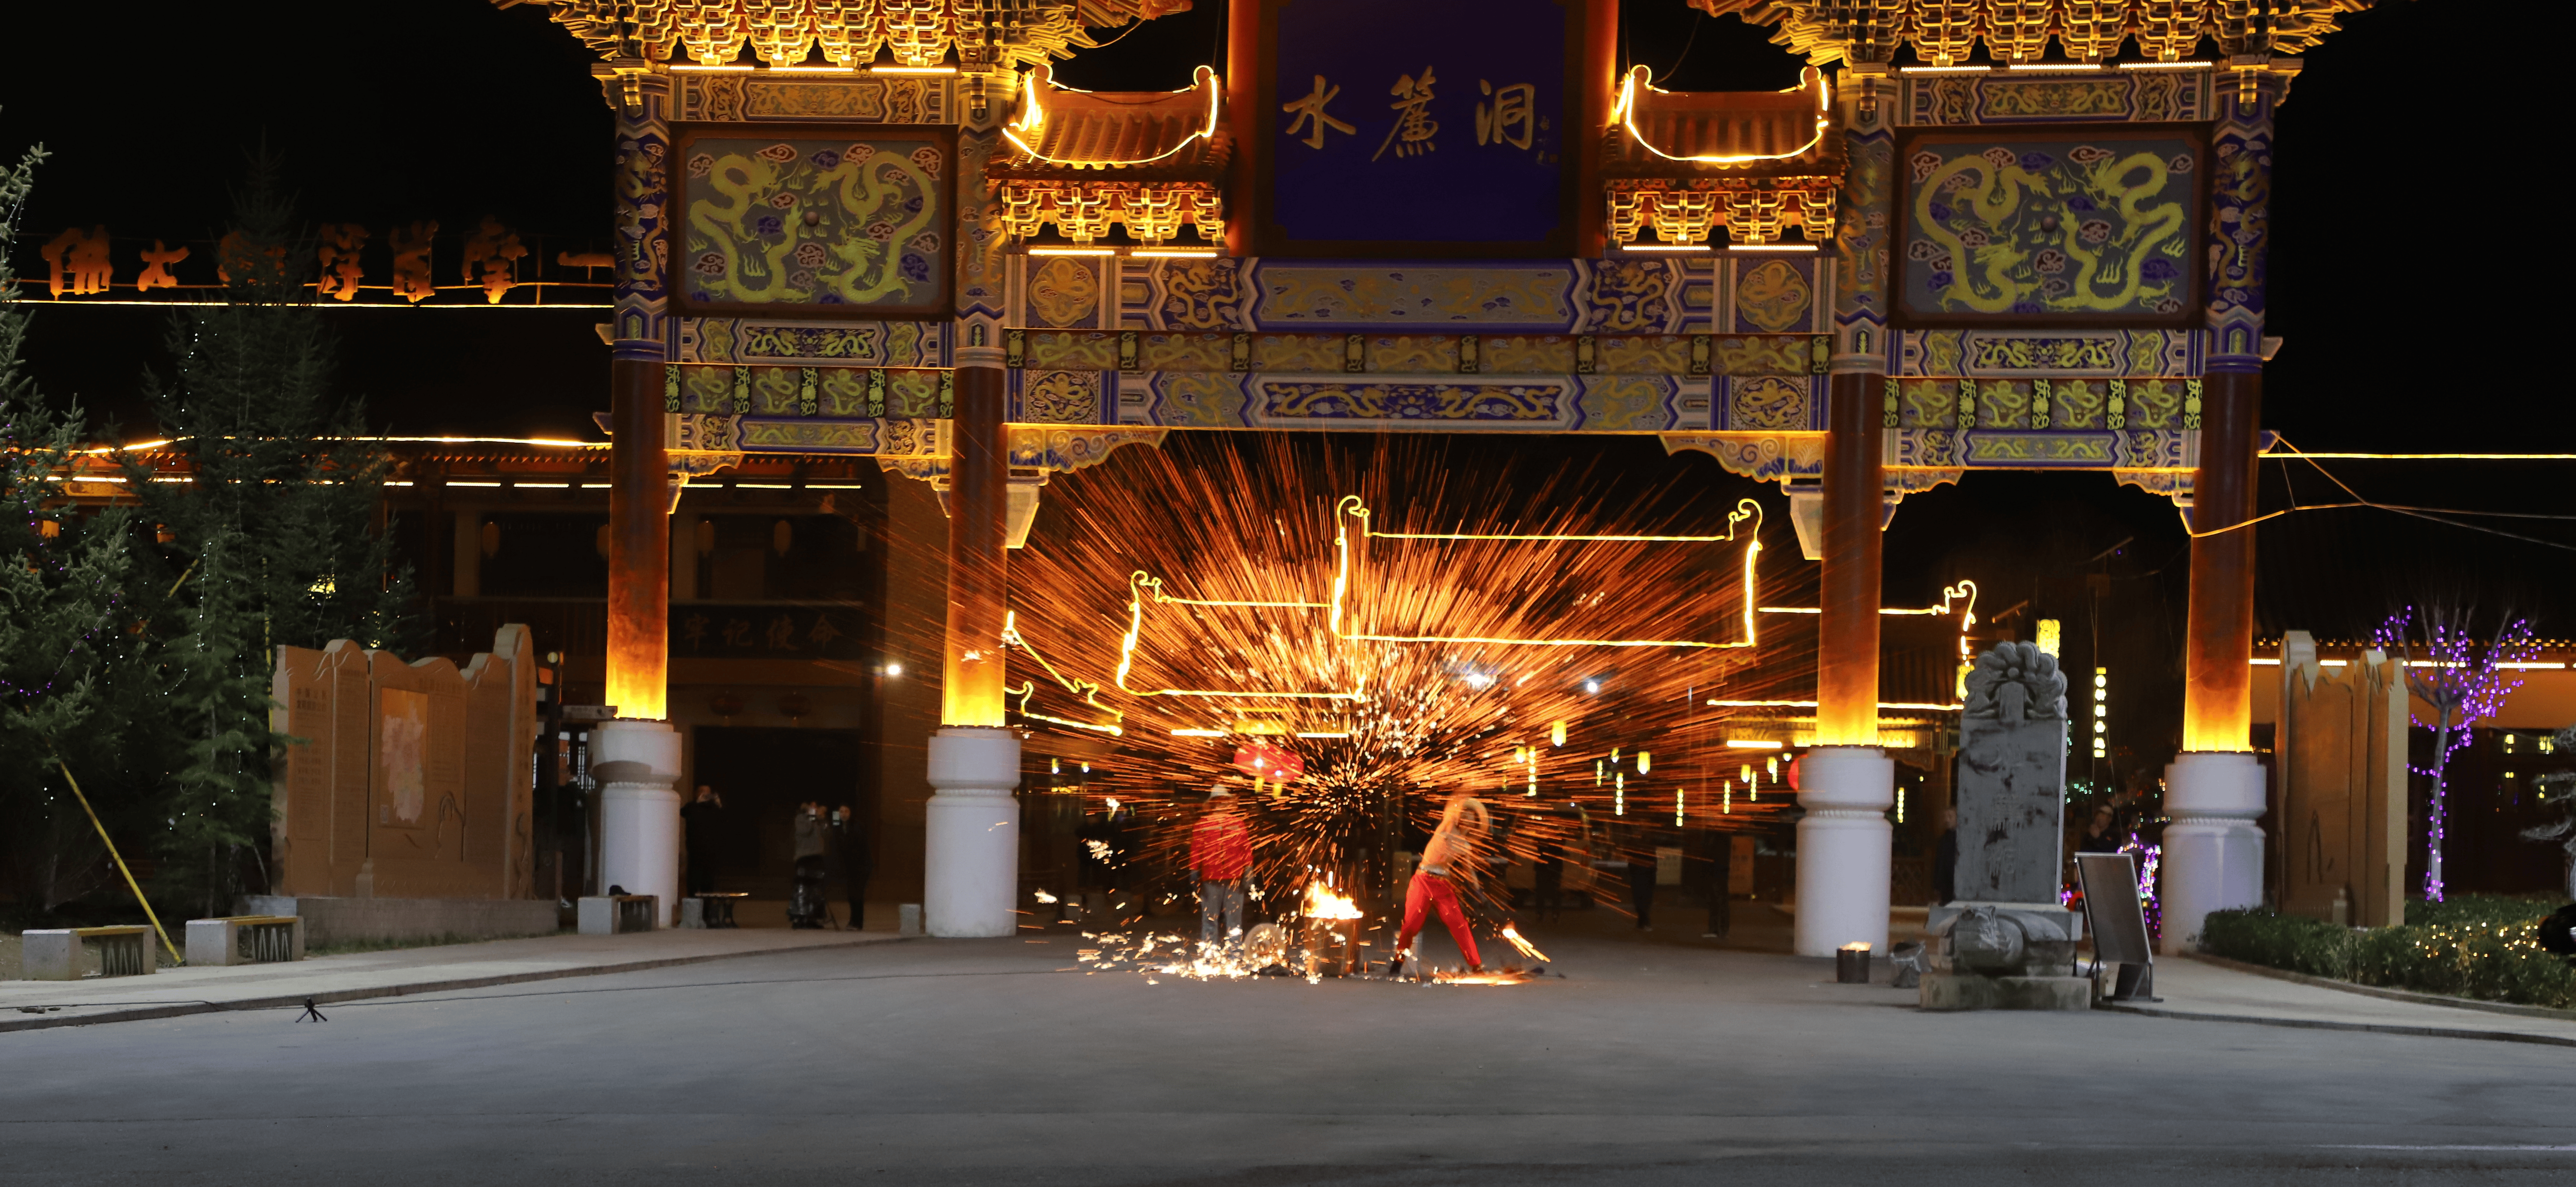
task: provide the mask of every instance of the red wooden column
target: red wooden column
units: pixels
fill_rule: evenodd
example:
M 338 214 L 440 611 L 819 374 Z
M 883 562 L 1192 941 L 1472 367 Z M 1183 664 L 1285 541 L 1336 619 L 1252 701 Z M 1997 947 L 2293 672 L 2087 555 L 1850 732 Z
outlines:
M 2251 677 L 2256 566 L 2254 529 L 2246 528 L 2192 539 L 2185 663 L 2184 749 L 2188 751 L 2245 751 L 2250 749 Z M 2211 371 L 2204 380 L 2200 463 L 2196 471 L 2190 521 L 2195 531 L 2214 531 L 2250 521 L 2255 514 L 2261 376 L 2259 370 Z
M 1823 546 L 1819 632 L 1817 740 L 1818 744 L 1876 746 L 1884 481 L 1878 408 L 1871 396 L 1885 380 L 1874 374 L 1845 373 L 1831 376 L 1827 452 L 1823 482 Z
M 606 698 L 622 718 L 659 719 L 667 716 L 667 599 L 669 584 L 668 482 L 662 364 L 658 359 L 615 357 L 610 364 L 611 469 Z
M 999 347 L 960 347 L 955 379 L 947 499 L 950 563 L 942 721 L 946 726 L 1004 726 L 1004 663 L 999 640 L 1005 625 L 1007 589 L 1007 456 L 1003 425 L 1006 377 Z

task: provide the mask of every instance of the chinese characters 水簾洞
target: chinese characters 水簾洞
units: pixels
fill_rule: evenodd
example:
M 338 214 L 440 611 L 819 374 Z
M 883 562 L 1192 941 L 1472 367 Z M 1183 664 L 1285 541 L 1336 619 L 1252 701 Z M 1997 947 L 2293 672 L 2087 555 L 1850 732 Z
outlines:
M 1535 88 L 1533 84 L 1521 83 L 1495 88 L 1489 81 L 1479 80 L 1480 92 L 1493 97 L 1490 104 L 1480 102 L 1477 106 L 1478 145 L 1506 145 L 1525 150 L 1532 146 L 1535 127 Z
M 1372 160 L 1381 158 L 1391 145 L 1401 157 L 1433 151 L 1437 147 L 1432 138 L 1440 125 L 1429 118 L 1428 107 L 1434 98 L 1433 87 L 1436 80 L 1431 66 L 1427 65 L 1419 77 L 1401 76 L 1390 92 L 1397 100 L 1388 106 L 1398 112 L 1396 122 Z
M 1324 149 L 1327 129 L 1348 135 L 1355 133 L 1356 127 L 1332 117 L 1324 108 L 1341 91 L 1339 85 L 1328 88 L 1325 77 L 1317 74 L 1313 79 L 1314 89 L 1309 95 L 1283 105 L 1282 110 L 1295 116 L 1286 130 L 1286 135 L 1295 136 L 1301 127 L 1309 128 L 1303 139 L 1311 148 Z

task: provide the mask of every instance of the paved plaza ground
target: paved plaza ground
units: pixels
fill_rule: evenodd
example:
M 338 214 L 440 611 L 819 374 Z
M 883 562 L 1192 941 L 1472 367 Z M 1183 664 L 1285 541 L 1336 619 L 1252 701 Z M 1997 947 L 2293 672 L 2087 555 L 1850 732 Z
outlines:
M 877 943 L 336 1004 L 318 1025 L 277 1008 L 0 1034 L 0 1183 L 805 1183 L 1280 1184 L 2036 1182 L 2550 1182 L 2576 1182 L 2576 1052 L 2565 1046 L 2303 1029 L 2109 1014 L 1922 1014 L 1907 990 L 1830 984 L 1830 962 L 1621 936 L 1579 923 L 1534 929 L 1566 977 L 1499 989 L 1265 979 L 1210 983 L 1080 970 L 1077 938 Z

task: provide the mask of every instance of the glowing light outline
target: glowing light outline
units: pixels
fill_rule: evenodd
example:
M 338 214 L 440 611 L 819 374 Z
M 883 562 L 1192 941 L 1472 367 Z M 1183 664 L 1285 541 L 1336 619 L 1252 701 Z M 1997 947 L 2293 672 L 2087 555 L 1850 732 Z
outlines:
M 1113 720 L 1107 725 L 1088 723 L 1033 712 L 1027 707 L 1035 692 L 1034 678 L 1025 679 L 1020 687 L 1003 689 L 1005 697 L 1015 695 L 1021 699 L 1017 712 L 1023 717 L 1123 737 L 1124 712 L 1099 704 L 1095 698 L 1100 686 L 1096 683 L 1066 677 L 1052 666 L 1016 629 L 1016 611 L 1006 610 L 1006 617 L 1000 640 L 1005 647 L 1016 647 L 1030 657 L 1058 684 L 1082 699 L 1085 705 L 1109 714 Z
M 1094 168 L 1127 167 L 1148 164 L 1166 159 L 1186 149 L 1193 140 L 1212 140 L 1220 119 L 1222 88 L 1212 67 L 1201 65 L 1194 69 L 1193 86 L 1166 93 L 1183 94 L 1204 88 L 1209 91 L 1207 119 L 1202 129 L 1193 133 L 1171 149 L 1151 157 L 1135 160 L 1095 161 L 1073 161 L 1046 156 L 1021 139 L 1015 130 L 1036 130 L 1044 127 L 1046 114 L 1037 89 L 1037 73 L 1033 70 L 1022 76 L 1021 91 L 1025 106 L 1023 115 L 1002 127 L 1002 136 L 1013 145 L 1033 158 L 1055 164 Z M 1090 92 L 1058 87 L 1078 93 Z
M 1650 73 L 1649 67 L 1641 64 L 1631 67 L 1622 81 L 1618 99 L 1611 116 L 1612 121 L 1620 125 L 1632 141 L 1658 156 L 1676 162 L 1724 165 L 1737 165 L 1792 158 L 1805 154 L 1820 144 L 1829 130 L 1831 105 L 1831 82 L 1818 75 L 1819 105 L 1815 123 L 1815 136 L 1792 152 L 1773 154 L 1714 155 L 1678 156 L 1662 151 L 1646 141 L 1634 127 L 1632 118 L 1636 87 L 1641 77 Z M 1647 82 L 1645 88 L 1659 94 L 1672 94 Z
M 1141 633 L 1141 619 L 1147 590 L 1156 603 L 1222 607 L 1307 609 L 1324 608 L 1322 604 L 1301 602 L 1236 601 L 1174 598 L 1163 593 L 1163 581 L 1142 569 L 1131 572 L 1128 628 L 1121 641 L 1120 658 L 1112 681 L 1119 691 L 1140 697 L 1165 696 L 1245 699 L 1250 700 L 1323 700 L 1358 701 L 1365 698 L 1365 676 L 1348 692 L 1297 693 L 1232 690 L 1161 689 L 1147 690 L 1132 688 L 1127 684 Z
M 1347 495 L 1335 505 L 1337 565 L 1329 601 L 1323 603 L 1181 598 L 1164 593 L 1164 580 L 1142 569 L 1131 571 L 1128 621 L 1112 683 L 1118 691 L 1137 697 L 1185 697 L 1245 700 L 1304 700 L 1357 701 L 1365 699 L 1365 676 L 1348 692 L 1271 692 L 1235 689 L 1142 689 L 1129 686 L 1142 628 L 1142 613 L 1149 597 L 1154 604 L 1261 609 L 1328 609 L 1328 629 L 1339 640 L 1362 642 L 1551 646 L 1660 647 L 1722 650 L 1758 646 L 1755 589 L 1763 512 L 1757 500 L 1742 498 L 1728 516 L 1728 532 L 1723 535 L 1587 535 L 1516 533 L 1380 533 L 1367 526 L 1371 514 L 1360 495 Z M 1746 545 L 1741 577 L 1745 638 L 1729 642 L 1685 640 L 1555 640 L 1447 636 L 1405 637 L 1347 633 L 1342 626 L 1352 570 L 1352 551 L 1347 519 L 1356 516 L 1362 523 L 1362 538 L 1603 543 L 1733 543 L 1747 519 L 1755 525 Z M 1947 613 L 1948 598 L 1961 592 L 1952 586 L 1939 612 Z M 1974 586 L 1963 581 L 1972 599 Z M 1225 736 L 1221 730 L 1204 736 Z
M 1359 495 L 1347 495 L 1336 504 L 1336 544 L 1340 565 L 1334 582 L 1330 625 L 1335 636 L 1351 641 L 1518 646 L 1668 647 L 1694 649 L 1732 649 L 1756 646 L 1755 567 L 1761 547 L 1758 535 L 1763 515 L 1758 501 L 1742 498 L 1728 517 L 1728 532 L 1722 536 L 1573 535 L 1504 533 L 1381 533 L 1368 526 L 1372 515 Z M 1342 628 L 1344 604 L 1351 574 L 1352 558 L 1346 521 L 1349 517 L 1360 520 L 1362 538 L 1627 543 L 1735 543 L 1738 526 L 1748 519 L 1754 522 L 1753 538 L 1746 540 L 1742 577 L 1744 638 L 1730 643 L 1687 640 L 1614 640 L 1592 639 L 1547 640 L 1489 637 L 1423 636 L 1417 637 L 1346 633 Z

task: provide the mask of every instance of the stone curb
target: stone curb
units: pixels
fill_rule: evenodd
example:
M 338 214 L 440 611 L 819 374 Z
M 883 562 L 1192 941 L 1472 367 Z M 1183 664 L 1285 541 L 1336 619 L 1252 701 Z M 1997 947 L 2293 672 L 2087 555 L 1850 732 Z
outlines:
M 2280 969 L 2201 953 L 2189 953 L 2189 958 L 2230 970 L 2392 1001 L 2440 1006 L 2484 1012 L 2565 1021 L 2576 1021 L 2576 1011 L 2433 994 L 2369 985 Z
M 2249 1024 L 2288 1028 L 2373 1032 L 2409 1036 L 2465 1039 L 2576 1047 L 2576 1038 L 2513 1032 L 2292 1018 L 2190 1012 L 2111 1002 L 2096 1002 L 2094 1009 L 2169 1019 Z
M 119 1022 L 141 1021 L 210 1013 L 299 1008 L 309 1000 L 318 1005 L 373 998 L 409 996 L 569 978 L 634 972 L 743 958 L 829 950 L 900 941 L 909 937 L 893 935 L 837 942 L 574 967 L 318 992 L 310 994 L 289 994 L 218 1002 L 206 1001 L 161 1004 L 73 1016 L 38 1016 L 0 1019 L 0 1033 Z

